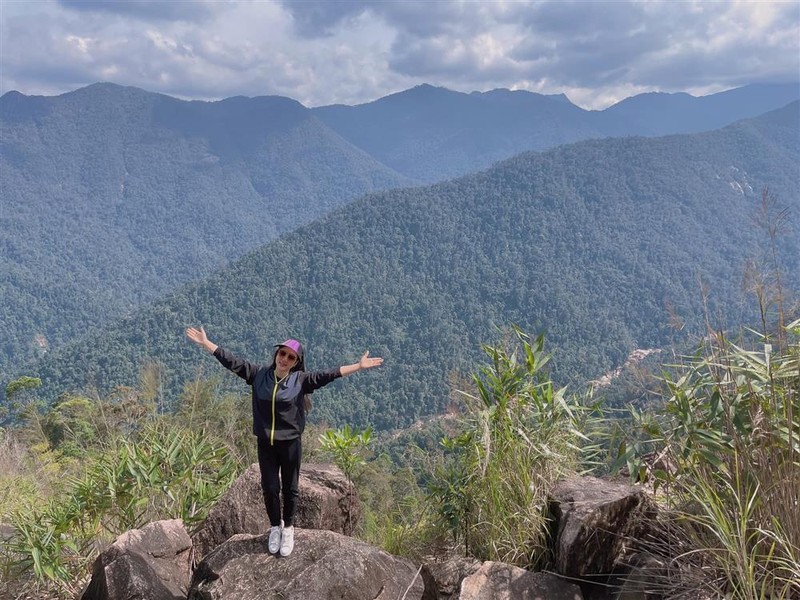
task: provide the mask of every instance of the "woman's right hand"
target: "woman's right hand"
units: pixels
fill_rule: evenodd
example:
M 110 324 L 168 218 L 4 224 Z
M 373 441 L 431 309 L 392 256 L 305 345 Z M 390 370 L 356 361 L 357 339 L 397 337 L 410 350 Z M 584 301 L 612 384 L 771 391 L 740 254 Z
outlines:
M 216 350 L 217 346 L 209 340 L 202 326 L 199 329 L 191 327 L 186 329 L 186 335 L 188 339 L 212 353 Z

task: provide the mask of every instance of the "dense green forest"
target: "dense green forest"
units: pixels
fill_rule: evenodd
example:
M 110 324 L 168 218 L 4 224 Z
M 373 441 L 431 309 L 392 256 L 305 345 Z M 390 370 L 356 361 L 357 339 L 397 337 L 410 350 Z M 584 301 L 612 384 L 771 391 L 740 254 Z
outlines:
M 633 348 L 657 348 L 704 332 L 707 319 L 716 327 L 757 318 L 751 292 L 743 285 L 749 262 L 760 266 L 771 250 L 768 233 L 753 225 L 760 216 L 798 208 L 798 106 L 797 102 L 781 110 L 713 132 L 653 139 L 631 138 L 581 142 L 540 154 L 527 153 L 477 174 L 441 184 L 368 195 L 261 248 L 200 282 L 195 282 L 108 327 L 18 369 L 17 374 L 42 377 L 41 397 L 52 399 L 63 392 L 93 389 L 102 396 L 121 386 L 133 386 L 146 366 L 156 364 L 161 380 L 163 410 L 171 407 L 177 390 L 197 377 L 221 376 L 225 384 L 242 391 L 239 381 L 183 339 L 184 327 L 203 324 L 212 340 L 253 360 L 267 359 L 273 343 L 290 335 L 306 342 L 310 369 L 351 362 L 366 349 L 387 359 L 382 369 L 339 382 L 316 394 L 314 420 L 392 428 L 441 411 L 448 403 L 447 382 L 475 362 L 482 342 L 502 337 L 495 327 L 516 323 L 528 332 L 544 332 L 556 356 L 551 369 L 557 382 L 575 387 L 621 364 Z M 777 237 L 775 249 L 790 277 L 784 285 L 798 286 L 800 235 L 794 228 Z M 765 185 L 773 203 L 762 206 Z
M 757 85 L 699 98 L 678 94 L 640 95 L 604 111 L 583 111 L 563 97 L 502 90 L 469 95 L 424 85 L 362 106 L 307 109 L 294 100 L 279 97 L 231 98 L 217 102 L 188 102 L 128 87 L 98 84 L 56 97 L 25 96 L 13 91 L 0 98 L 0 201 L 3 207 L 0 234 L 0 379 L 22 364 L 68 343 L 205 274 L 367 192 L 412 184 L 416 180 L 437 181 L 487 167 L 493 162 L 527 150 L 539 150 L 589 137 L 698 131 L 777 108 L 798 97 L 796 85 Z
M 218 102 L 187 102 L 133 88 L 99 84 L 57 97 L 27 97 L 11 92 L 0 98 L 0 156 L 2 220 L 0 231 L 0 330 L 0 373 L 7 373 L 11 362 L 27 361 L 48 348 L 55 348 L 192 280 L 368 191 L 409 184 L 409 180 L 388 169 L 329 130 L 299 103 L 283 97 L 233 98 Z

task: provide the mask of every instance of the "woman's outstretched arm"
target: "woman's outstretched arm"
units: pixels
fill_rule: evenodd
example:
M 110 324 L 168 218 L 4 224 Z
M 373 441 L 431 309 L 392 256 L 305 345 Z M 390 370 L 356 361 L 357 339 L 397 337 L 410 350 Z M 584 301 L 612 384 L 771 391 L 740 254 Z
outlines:
M 344 365 L 340 367 L 340 372 L 342 376 L 347 376 L 355 373 L 361 370 L 368 369 L 380 366 L 383 362 L 383 358 L 375 357 L 369 357 L 369 351 L 364 353 L 359 362 L 349 365 Z
M 244 359 L 238 357 L 215 344 L 209 340 L 202 326 L 198 329 L 194 328 L 186 328 L 186 334 L 187 338 L 210 353 L 214 354 L 217 360 L 226 368 L 238 376 L 246 380 L 248 384 L 252 385 L 259 366 Z

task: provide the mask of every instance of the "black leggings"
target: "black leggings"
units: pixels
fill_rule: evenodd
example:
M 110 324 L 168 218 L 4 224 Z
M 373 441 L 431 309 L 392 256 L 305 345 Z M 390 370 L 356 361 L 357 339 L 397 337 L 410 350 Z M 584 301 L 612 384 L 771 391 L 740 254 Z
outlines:
M 266 440 L 258 437 L 258 458 L 261 476 L 261 482 L 266 508 L 271 526 L 279 526 L 281 521 L 280 491 L 283 491 L 283 516 L 284 526 L 291 526 L 296 512 L 299 494 L 299 474 L 302 450 L 300 436 L 299 438 L 283 441 L 274 441 L 272 445 Z

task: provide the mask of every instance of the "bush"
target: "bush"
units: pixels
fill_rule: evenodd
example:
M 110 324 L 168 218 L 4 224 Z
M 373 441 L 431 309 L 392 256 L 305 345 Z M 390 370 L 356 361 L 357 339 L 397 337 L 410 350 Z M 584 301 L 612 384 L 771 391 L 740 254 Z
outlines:
M 647 549 L 667 554 L 672 564 L 684 564 L 681 576 L 662 583 L 672 595 L 684 590 L 704 589 L 711 594 L 735 599 L 796 598 L 800 593 L 800 345 L 800 320 L 786 328 L 794 339 L 776 351 L 762 338 L 760 349 L 746 349 L 718 335 L 686 364 L 678 367 L 675 375 L 664 377 L 668 397 L 665 417 L 648 421 L 649 446 L 673 469 L 651 469 L 654 484 L 665 487 L 676 527 L 669 526 L 670 539 L 680 538 L 681 552 L 666 552 L 668 545 Z M 635 456 L 635 443 L 623 447 L 625 459 L 639 466 L 631 471 L 640 476 L 647 470 L 641 456 Z
M 50 581 L 54 587 L 72 593 L 71 582 L 80 580 L 97 547 L 129 529 L 140 527 L 153 520 L 180 517 L 188 526 L 197 523 L 231 484 L 239 466 L 222 443 L 207 439 L 203 433 L 150 424 L 143 429 L 136 439 L 115 438 L 82 476 L 67 482 L 67 491 L 61 496 L 51 499 L 44 508 L 12 514 L 13 535 L 2 548 L 6 576 L 18 577 L 31 572 L 40 583 Z
M 583 397 L 567 394 L 565 389 L 556 389 L 543 370 L 549 359 L 543 352 L 544 340 L 541 336 L 532 342 L 526 334 L 515 327 L 513 348 L 483 346 L 490 362 L 473 376 L 475 392 L 462 392 L 465 407 L 463 434 L 442 440 L 446 453 L 429 486 L 431 502 L 436 508 L 439 527 L 450 533 L 457 543 L 463 543 L 465 551 L 478 559 L 501 561 L 525 567 L 540 567 L 547 562 L 547 496 L 554 483 L 563 476 L 581 471 L 594 456 L 598 448 L 582 433 L 592 428 L 597 409 Z

